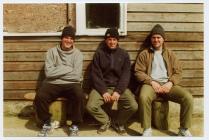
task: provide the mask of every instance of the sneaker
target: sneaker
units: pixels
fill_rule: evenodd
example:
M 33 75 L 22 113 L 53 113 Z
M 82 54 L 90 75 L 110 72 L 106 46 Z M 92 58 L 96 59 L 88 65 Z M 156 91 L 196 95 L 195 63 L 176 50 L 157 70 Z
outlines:
M 70 134 L 68 135 L 71 136 L 78 136 L 78 134 L 79 130 L 77 125 L 73 125 L 69 127 Z
M 108 129 L 109 129 L 109 128 L 111 124 L 109 120 L 107 123 L 102 125 L 97 131 L 98 134 L 100 134 L 104 132 Z
M 112 125 L 111 125 L 114 130 L 121 135 L 125 135 L 126 133 L 126 131 L 124 125 L 120 125 L 117 123 L 112 123 Z
M 48 136 L 49 133 L 51 133 L 52 129 L 51 125 L 47 124 L 44 124 L 42 127 L 42 129 L 38 135 L 38 137 L 44 137 Z
M 142 136 L 147 137 L 151 137 L 152 135 L 152 129 L 150 128 L 146 129 L 143 131 L 143 132 Z
M 181 136 L 192 137 L 192 135 L 189 130 L 184 128 L 180 128 L 178 134 L 178 136 Z
M 58 121 L 54 121 L 50 123 L 52 128 L 55 129 L 59 128 L 60 126 L 60 122 Z

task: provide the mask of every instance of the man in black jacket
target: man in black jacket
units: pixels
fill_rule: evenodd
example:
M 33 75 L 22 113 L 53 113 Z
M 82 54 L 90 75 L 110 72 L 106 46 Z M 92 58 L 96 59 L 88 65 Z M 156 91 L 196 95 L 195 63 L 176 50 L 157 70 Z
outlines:
M 87 110 L 95 119 L 101 123 L 101 127 L 97 131 L 99 134 L 107 130 L 111 126 L 120 134 L 125 134 L 126 132 L 124 125 L 131 115 L 137 111 L 138 107 L 133 94 L 127 88 L 130 78 L 130 70 L 131 66 L 129 57 L 128 53 L 124 50 L 120 48 L 118 44 L 119 36 L 118 30 L 114 28 L 111 28 L 106 31 L 105 35 L 105 39 L 96 52 L 94 56 L 91 68 L 91 74 L 93 89 L 89 95 L 89 99 L 87 105 Z M 111 121 L 111 120 L 107 113 L 103 110 L 102 105 L 111 105 L 118 102 L 117 107 L 117 115 L 115 119 Z

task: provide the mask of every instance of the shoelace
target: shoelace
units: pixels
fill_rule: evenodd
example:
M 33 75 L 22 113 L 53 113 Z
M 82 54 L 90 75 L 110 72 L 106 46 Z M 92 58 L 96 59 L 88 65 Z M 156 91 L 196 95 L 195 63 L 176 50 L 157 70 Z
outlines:
M 78 128 L 76 126 L 72 126 L 71 128 L 70 126 L 70 135 L 73 136 L 77 136 L 78 132 Z
M 47 136 L 49 134 L 47 133 L 51 131 L 51 126 L 44 124 L 44 127 L 43 125 L 41 132 L 37 135 L 40 136 Z
M 190 130 L 185 129 L 181 129 L 179 133 L 179 135 L 184 136 L 192 136 L 190 132 L 188 131 Z

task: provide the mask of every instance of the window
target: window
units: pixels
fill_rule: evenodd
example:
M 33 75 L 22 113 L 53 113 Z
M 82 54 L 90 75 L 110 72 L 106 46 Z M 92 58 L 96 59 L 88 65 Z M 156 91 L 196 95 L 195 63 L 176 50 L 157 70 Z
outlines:
M 126 17 L 127 17 L 126 13 L 127 7 L 126 9 L 126 4 L 112 3 L 98 3 L 100 4 L 92 3 L 89 3 L 85 4 L 76 4 L 76 25 L 77 35 L 104 35 L 105 32 L 107 28 L 115 27 L 118 28 L 119 34 L 122 35 L 126 35 Z

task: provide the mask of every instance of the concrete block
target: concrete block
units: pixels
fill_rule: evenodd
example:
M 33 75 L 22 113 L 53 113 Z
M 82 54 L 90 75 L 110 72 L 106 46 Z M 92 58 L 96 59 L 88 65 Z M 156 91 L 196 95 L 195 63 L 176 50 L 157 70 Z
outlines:
M 13 101 L 4 101 L 4 116 L 15 116 L 28 117 L 32 117 L 32 115 L 35 115 L 35 110 L 33 108 L 33 102 L 31 101 L 15 101 L 11 100 Z M 66 110 L 66 101 L 59 101 L 61 100 L 53 102 L 50 106 L 49 111 L 52 115 L 52 120 L 56 120 L 60 122 L 62 124 L 64 124 L 67 118 L 66 119 L 66 114 L 67 114 L 65 110 Z

